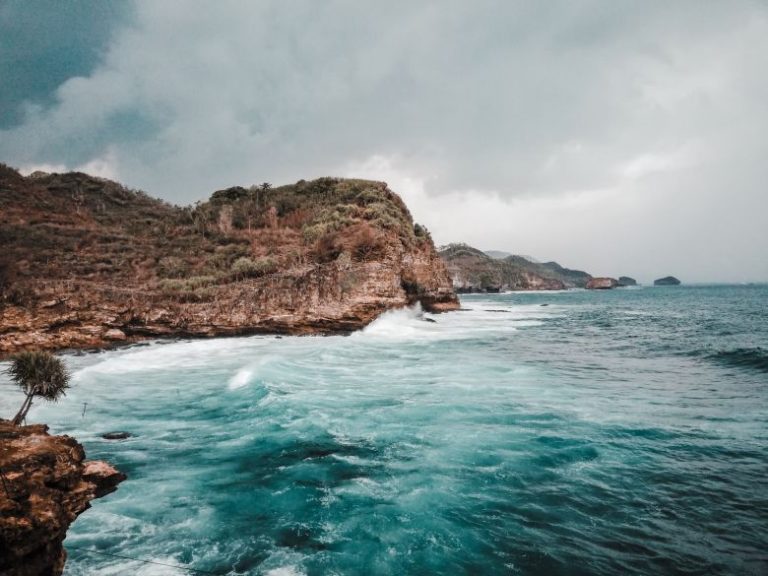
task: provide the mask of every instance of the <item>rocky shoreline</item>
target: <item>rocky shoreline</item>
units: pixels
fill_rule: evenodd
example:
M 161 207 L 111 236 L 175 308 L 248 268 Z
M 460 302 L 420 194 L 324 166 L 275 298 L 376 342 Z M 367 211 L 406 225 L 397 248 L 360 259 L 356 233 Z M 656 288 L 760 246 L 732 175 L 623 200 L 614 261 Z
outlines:
M 0 254 L 0 359 L 25 350 L 95 349 L 159 338 L 196 338 L 267 333 L 296 335 L 346 333 L 363 328 L 385 311 L 420 303 L 429 312 L 456 310 L 459 306 L 450 278 L 426 228 L 415 223 L 403 201 L 382 182 L 326 178 L 279 187 L 230 188 L 214 192 L 208 202 L 181 209 L 113 182 L 79 173 L 22 175 L 0 164 L 0 215 L 5 223 L 0 232 L 5 254 Z
M 0 573 L 4 576 L 57 576 L 62 573 L 67 556 L 63 544 L 67 529 L 78 516 L 90 507 L 90 501 L 113 492 L 126 476 L 104 461 L 86 461 L 83 447 L 73 438 L 66 436 L 51 436 L 46 425 L 14 426 L 9 422 L 0 419 L 0 551 Z

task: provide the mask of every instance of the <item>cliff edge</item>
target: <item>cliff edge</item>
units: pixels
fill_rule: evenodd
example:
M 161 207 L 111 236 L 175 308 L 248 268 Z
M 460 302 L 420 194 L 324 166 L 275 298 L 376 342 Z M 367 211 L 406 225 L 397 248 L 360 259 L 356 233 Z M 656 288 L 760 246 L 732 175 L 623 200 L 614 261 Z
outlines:
M 0 551 L 0 574 L 7 576 L 56 576 L 61 574 L 66 560 L 66 553 L 62 544 L 68 527 L 79 515 L 90 507 L 90 501 L 114 491 L 125 476 L 106 463 L 99 461 L 86 461 L 83 447 L 69 436 L 50 436 L 45 425 L 16 427 L 0 419 Z
M 56 174 L 35 173 L 26 178 L 7 166 L 0 165 L 0 292 L 0 357 L 27 349 L 92 348 L 156 337 L 195 337 L 257 333 L 305 334 L 350 331 L 364 326 L 386 310 L 419 302 L 427 311 L 445 311 L 459 308 L 451 280 L 427 230 L 414 222 L 404 202 L 382 182 L 326 178 L 273 188 L 269 185 L 227 188 L 213 193 L 208 201 L 187 207 L 176 207 L 111 181 L 78 173 Z

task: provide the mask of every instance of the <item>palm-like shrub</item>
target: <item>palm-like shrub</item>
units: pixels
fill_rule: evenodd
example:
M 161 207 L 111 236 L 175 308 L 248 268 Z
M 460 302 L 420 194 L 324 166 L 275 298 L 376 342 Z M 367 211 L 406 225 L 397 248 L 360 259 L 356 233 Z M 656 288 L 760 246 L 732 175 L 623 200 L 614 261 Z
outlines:
M 47 352 L 37 351 L 35 352 L 23 352 L 13 357 L 7 371 L 14 382 L 21 388 L 25 395 L 25 400 L 13 420 L 13 425 L 18 425 L 24 421 L 35 397 L 40 397 L 49 401 L 56 401 L 65 394 L 65 390 L 69 387 L 69 374 L 63 362 L 55 356 Z

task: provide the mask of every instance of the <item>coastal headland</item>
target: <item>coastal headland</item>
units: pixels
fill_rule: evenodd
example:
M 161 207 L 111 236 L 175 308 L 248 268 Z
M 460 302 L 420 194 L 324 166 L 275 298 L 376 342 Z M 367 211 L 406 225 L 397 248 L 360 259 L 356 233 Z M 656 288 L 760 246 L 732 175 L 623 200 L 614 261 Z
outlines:
M 162 337 L 209 337 L 260 333 L 315 334 L 347 332 L 363 327 L 389 309 L 420 303 L 425 310 L 439 312 L 460 307 L 443 261 L 439 257 L 427 229 L 414 222 L 405 204 L 384 182 L 328 178 L 282 186 L 231 187 L 214 192 L 207 201 L 184 207 L 174 206 L 111 181 L 81 173 L 52 174 L 36 173 L 26 177 L 0 164 L 0 240 L 4 248 L 0 261 L 0 358 L 27 349 L 92 349 Z

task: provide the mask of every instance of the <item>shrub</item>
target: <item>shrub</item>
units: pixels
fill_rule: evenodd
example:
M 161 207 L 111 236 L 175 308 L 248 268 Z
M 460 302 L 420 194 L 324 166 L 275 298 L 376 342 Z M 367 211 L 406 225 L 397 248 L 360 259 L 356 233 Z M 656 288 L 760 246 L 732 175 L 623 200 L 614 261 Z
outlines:
M 429 238 L 430 234 L 426 227 L 418 223 L 414 223 L 414 235 L 418 238 Z
M 186 261 L 174 256 L 162 257 L 158 262 L 158 275 L 165 278 L 180 278 L 188 274 L 189 267 Z
M 396 229 L 403 225 L 402 215 L 398 213 L 396 209 L 393 205 L 380 202 L 374 202 L 366 207 L 363 213 L 364 217 L 379 227 L 387 229 Z
M 325 263 L 333 261 L 340 255 L 343 250 L 343 247 L 340 242 L 338 233 L 334 231 L 323 234 L 316 242 L 311 252 L 314 258 L 321 263 Z
M 369 224 L 362 224 L 355 232 L 350 239 L 352 255 L 356 261 L 365 261 L 374 260 L 382 257 L 385 250 L 385 241 L 381 234 L 373 229 Z
M 239 257 L 233 264 L 231 270 L 233 274 L 236 278 L 241 279 L 252 277 L 257 277 L 272 273 L 277 270 L 277 263 L 271 258 L 267 257 L 259 258 L 255 260 L 247 257 Z

